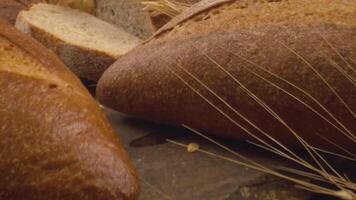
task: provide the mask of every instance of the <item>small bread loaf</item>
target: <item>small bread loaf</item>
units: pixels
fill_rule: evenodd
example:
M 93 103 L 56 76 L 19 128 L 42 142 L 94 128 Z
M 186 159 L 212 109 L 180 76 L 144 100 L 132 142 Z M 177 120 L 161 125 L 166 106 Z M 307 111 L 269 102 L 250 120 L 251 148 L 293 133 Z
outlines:
M 105 69 L 110 65 L 120 56 L 126 53 L 140 43 L 140 39 L 128 33 L 124 30 L 107 23 L 93 16 L 83 12 L 66 7 L 56 5 L 44 4 L 34 4 L 28 11 L 22 11 L 18 16 L 16 23 L 16 28 L 30 35 L 55 52 L 61 59 L 74 73 L 80 77 L 95 81 L 97 81 Z
M 263 133 L 268 133 L 281 142 L 296 147 L 299 143 L 293 133 L 298 134 L 312 145 L 330 149 L 334 147 L 328 140 L 334 141 L 350 151 L 356 152 L 356 147 L 350 135 L 356 132 L 355 114 L 356 110 L 356 89 L 355 85 L 356 75 L 356 2 L 351 0 L 338 0 L 334 1 L 322 0 L 257 1 L 249 0 L 206 0 L 198 3 L 163 27 L 146 43 L 122 57 L 105 72 L 99 82 L 97 89 L 97 96 L 101 103 L 119 111 L 154 121 L 177 125 L 185 124 L 203 133 L 238 139 L 255 139 L 251 134 L 271 143 Z M 215 94 L 208 90 L 208 86 Z
M 105 116 L 97 104 L 77 79 L 53 53 L 28 36 L 20 32 L 7 23 L 0 21 L 0 150 L 0 199 L 13 200 L 71 200 L 75 199 L 96 200 L 128 200 L 137 198 L 138 187 L 137 177 L 128 157 Z

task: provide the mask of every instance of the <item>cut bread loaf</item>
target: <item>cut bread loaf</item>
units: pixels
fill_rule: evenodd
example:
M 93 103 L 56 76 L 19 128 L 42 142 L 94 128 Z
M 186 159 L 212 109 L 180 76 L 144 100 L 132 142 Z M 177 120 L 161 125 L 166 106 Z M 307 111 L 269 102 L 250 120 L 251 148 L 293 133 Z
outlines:
M 356 107 L 356 89 L 355 85 L 356 75 L 356 2 L 340 0 L 333 1 L 323 0 L 256 1 L 250 0 L 206 0 L 197 4 L 167 24 L 143 45 L 123 56 L 105 72 L 98 83 L 97 96 L 101 103 L 119 111 L 154 121 L 177 125 L 185 124 L 201 132 L 230 138 L 245 139 L 256 139 L 252 135 L 270 142 L 262 132 L 268 133 L 284 144 L 297 148 L 299 143 L 293 135 L 291 129 L 311 144 L 322 148 L 338 149 L 326 140 L 335 141 L 341 146 L 355 153 L 356 147 L 350 138 L 356 131 L 355 117 Z M 215 92 L 222 99 L 219 99 L 193 77 L 198 79 Z
M 98 200 L 124 200 L 135 199 L 138 189 L 136 173 L 131 164 L 128 157 L 105 116 L 97 104 L 77 79 L 53 53 L 28 36 L 0 20 L 0 136 L 0 199 L 13 200 L 70 200 L 75 199 Z
M 47 47 L 53 50 L 72 71 L 80 77 L 95 81 L 100 77 L 104 70 L 120 56 L 126 53 L 140 43 L 140 39 L 128 33 L 124 30 L 109 24 L 89 14 L 65 7 L 54 5 L 40 3 L 32 6 L 28 11 L 22 11 L 18 16 L 16 23 L 16 28 L 30 35 L 39 41 Z

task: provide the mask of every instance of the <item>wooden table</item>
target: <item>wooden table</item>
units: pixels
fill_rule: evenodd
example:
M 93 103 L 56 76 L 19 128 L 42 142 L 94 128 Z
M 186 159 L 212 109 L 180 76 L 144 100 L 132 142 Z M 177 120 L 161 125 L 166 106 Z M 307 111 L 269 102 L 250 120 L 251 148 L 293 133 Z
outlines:
M 175 141 L 187 144 L 194 142 L 199 144 L 200 148 L 222 155 L 237 159 L 234 156 L 202 138 L 193 134 L 186 130 L 154 124 L 133 118 L 108 109 L 105 109 L 109 118 L 133 160 L 140 174 L 141 190 L 140 200 L 162 200 L 166 199 L 189 200 L 233 200 L 248 199 L 255 200 L 260 199 L 266 200 L 271 199 L 290 200 L 295 199 L 295 200 L 318 199 L 318 198 L 307 192 L 295 188 L 294 185 L 288 182 L 268 176 L 260 172 L 211 156 L 203 154 L 198 152 L 190 153 L 185 148 L 166 142 L 166 139 L 171 139 Z M 286 161 L 246 143 L 237 141 L 225 141 L 222 142 L 229 145 L 238 152 L 252 159 L 267 165 L 290 165 Z

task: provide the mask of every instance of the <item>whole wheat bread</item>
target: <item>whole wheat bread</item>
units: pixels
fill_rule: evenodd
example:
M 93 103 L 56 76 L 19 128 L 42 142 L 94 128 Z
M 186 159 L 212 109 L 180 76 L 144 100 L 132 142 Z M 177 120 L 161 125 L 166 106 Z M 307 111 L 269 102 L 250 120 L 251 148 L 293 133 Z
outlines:
M 0 199 L 13 200 L 68 200 L 79 199 L 96 200 L 100 199 L 111 200 L 127 200 L 136 198 L 138 190 L 137 176 L 125 152 L 104 114 L 96 103 L 79 81 L 52 52 L 28 36 L 20 32 L 8 24 L 0 20 L 0 144 Z
M 297 133 L 312 145 L 329 149 L 338 149 L 326 140 L 336 141 L 341 146 L 352 152 L 356 151 L 354 142 L 349 139 L 356 130 L 355 116 L 356 108 L 355 66 L 356 54 L 356 1 L 301 0 L 277 1 L 227 0 L 223 1 L 205 0 L 197 4 L 167 24 L 142 46 L 135 49 L 120 59 L 105 72 L 99 82 L 97 90 L 98 99 L 105 105 L 120 111 L 146 119 L 176 125 L 185 124 L 201 132 L 230 138 L 245 139 L 255 139 L 253 135 L 270 142 L 262 132 L 268 133 L 283 143 L 296 147 L 299 143 L 293 133 Z M 202 83 L 218 95 L 211 93 Z
M 93 16 L 83 12 L 69 8 L 56 5 L 44 4 L 40 3 L 32 6 L 28 11 L 22 11 L 18 16 L 16 23 L 16 28 L 30 35 L 52 50 L 56 52 L 65 64 L 76 74 L 80 77 L 96 81 L 100 77 L 104 70 L 118 58 L 139 44 L 141 40 L 134 36 L 128 33 L 124 30 L 107 23 Z

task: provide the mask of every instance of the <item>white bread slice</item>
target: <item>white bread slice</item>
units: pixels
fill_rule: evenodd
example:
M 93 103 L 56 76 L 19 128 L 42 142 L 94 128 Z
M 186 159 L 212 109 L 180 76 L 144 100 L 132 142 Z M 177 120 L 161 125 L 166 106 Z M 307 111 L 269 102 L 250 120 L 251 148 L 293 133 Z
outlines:
M 106 68 L 112 64 L 116 59 L 141 43 L 140 39 L 128 33 L 124 30 L 107 23 L 93 16 L 83 12 L 62 6 L 39 3 L 34 5 L 27 11 L 23 11 L 18 15 L 16 23 L 16 28 L 32 36 L 46 46 L 56 52 L 65 64 L 76 74 L 80 77 L 95 81 L 97 81 Z
M 145 39 L 149 37 L 153 34 L 156 29 L 152 23 L 151 17 L 148 11 L 144 10 L 144 6 L 140 0 L 96 0 L 96 16 L 103 20 L 120 27 L 122 27 L 129 32 L 143 39 Z

